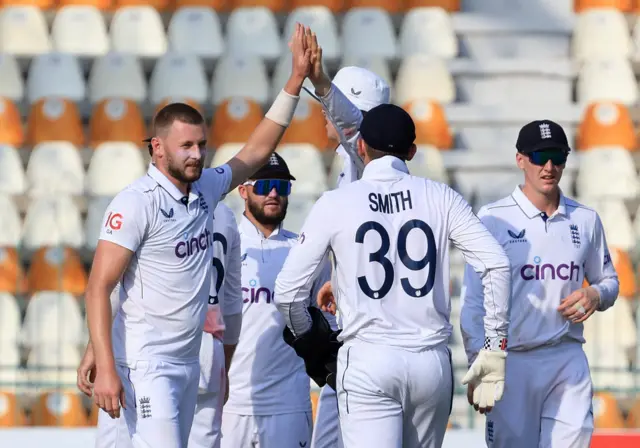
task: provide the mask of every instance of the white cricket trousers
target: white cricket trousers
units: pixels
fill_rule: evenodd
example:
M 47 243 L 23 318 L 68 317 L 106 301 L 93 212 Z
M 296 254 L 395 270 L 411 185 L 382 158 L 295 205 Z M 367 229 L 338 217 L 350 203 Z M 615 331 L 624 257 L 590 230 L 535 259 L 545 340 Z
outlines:
M 592 398 L 593 394 L 589 368 L 586 356 L 579 342 L 566 342 L 558 345 L 521 352 L 511 351 L 507 355 L 505 388 L 503 397 L 486 417 L 486 441 L 489 448 L 589 448 L 593 429 Z
M 134 448 L 186 448 L 193 420 L 197 397 L 200 371 L 199 362 L 187 364 L 176 364 L 163 361 L 138 361 L 130 364 L 117 366 L 125 393 L 125 405 L 124 416 Z
M 418 353 L 392 347 L 371 344 L 353 339 L 341 347 L 338 354 L 337 387 L 342 437 L 345 448 L 441 448 L 451 408 L 453 384 L 450 354 L 445 344 Z
M 224 412 L 222 420 L 222 448 L 309 448 L 312 429 L 312 415 L 310 411 L 285 414 L 263 416 L 251 415 L 241 415 Z
M 100 409 L 99 411 L 97 428 L 96 433 L 95 448 L 133 448 L 127 425 L 122 412 L 120 418 L 116 419 L 112 419 L 106 412 Z
M 316 415 L 313 430 L 311 448 L 343 448 L 342 440 L 340 432 L 338 405 L 337 395 L 335 391 L 327 385 L 322 388 L 319 395 L 316 410 Z

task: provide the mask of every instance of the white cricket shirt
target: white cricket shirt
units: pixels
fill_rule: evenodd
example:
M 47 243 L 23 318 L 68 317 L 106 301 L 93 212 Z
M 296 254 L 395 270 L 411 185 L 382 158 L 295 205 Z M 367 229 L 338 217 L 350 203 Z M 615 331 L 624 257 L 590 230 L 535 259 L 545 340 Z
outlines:
M 583 324 L 570 323 L 557 310 L 561 300 L 574 291 L 581 288 L 585 277 L 601 295 L 601 311 L 612 306 L 618 294 L 618 279 L 609 254 L 603 229 L 599 216 L 595 211 L 561 194 L 558 210 L 548 218 L 530 202 L 520 188 L 516 187 L 510 196 L 486 206 L 479 211 L 479 215 L 489 230 L 504 248 L 511 262 L 512 292 L 508 346 L 509 351 L 523 351 L 568 340 L 583 342 Z M 483 293 L 478 275 L 467 265 L 462 294 L 461 326 L 468 357 L 471 362 L 483 344 L 484 332 L 480 323 L 484 313 L 483 306 Z
M 310 379 L 306 373 L 303 360 L 283 340 L 285 321 L 274 305 L 275 280 L 292 246 L 296 245 L 298 235 L 281 228 L 276 230 L 267 238 L 243 215 L 239 226 L 242 246 L 242 286 L 244 306 L 241 332 L 229 374 L 230 394 L 223 412 L 244 415 L 270 415 L 310 411 Z M 330 265 L 325 259 L 323 271 L 307 293 L 304 306 L 310 306 L 310 297 L 315 298 L 318 290 L 330 277 Z
M 276 304 L 287 319 L 299 312 L 298 302 L 308 296 L 310 280 L 316 275 L 316 268 L 329 250 L 333 251 L 335 275 L 333 285 L 343 329 L 338 339 L 345 341 L 353 339 L 418 351 L 446 343 L 451 333 L 449 285 L 449 240 L 461 249 L 467 259 L 482 277 L 486 295 L 493 298 L 484 303 L 488 310 L 487 331 L 494 336 L 506 336 L 508 324 L 507 318 L 510 284 L 508 260 L 503 250 L 460 195 L 444 184 L 409 175 L 406 164 L 396 157 L 386 156 L 371 162 L 366 166 L 361 180 L 325 193 L 313 207 L 303 227 L 299 243 L 293 247 L 276 282 Z M 298 335 L 308 330 L 309 321 L 306 328 L 293 324 L 293 331 Z
M 155 166 L 150 165 L 147 175 L 137 180 L 116 196 L 106 210 L 100 239 L 112 242 L 135 252 L 121 279 L 121 293 L 122 305 L 114 320 L 113 333 L 113 348 L 116 361 L 128 363 L 138 360 L 163 360 L 176 363 L 197 362 L 210 287 L 213 250 L 213 212 L 222 195 L 226 193 L 231 181 L 231 170 L 229 166 L 203 170 L 201 178 L 192 184 L 189 196 L 184 196 Z

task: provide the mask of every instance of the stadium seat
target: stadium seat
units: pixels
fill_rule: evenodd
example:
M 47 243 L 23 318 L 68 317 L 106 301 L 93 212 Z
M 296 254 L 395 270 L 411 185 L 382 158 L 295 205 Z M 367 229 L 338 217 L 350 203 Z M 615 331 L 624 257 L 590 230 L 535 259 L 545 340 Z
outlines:
M 409 10 L 405 16 L 400 30 L 399 41 L 401 55 L 405 57 L 417 54 L 423 54 L 448 59 L 456 58 L 458 51 L 458 41 L 450 18 L 447 12 L 441 8 L 434 7 L 432 8 L 416 8 Z
M 317 199 L 317 195 L 306 195 L 300 194 L 297 190 L 297 186 L 294 181 L 293 192 L 289 199 L 287 214 L 284 221 L 283 227 L 293 232 L 298 233 L 300 232 L 307 217 Z
M 344 8 L 344 0 L 290 0 L 290 9 L 294 11 L 299 8 L 317 7 L 320 6 L 328 9 L 334 14 L 340 13 Z
M 487 165 L 481 161 L 491 154 L 493 155 L 490 165 L 493 167 L 498 167 L 515 168 L 514 149 L 515 143 L 520 130 L 520 126 L 490 126 L 469 124 L 458 129 L 454 146 L 461 153 L 465 153 L 465 156 L 474 159 L 469 163 L 478 167 Z M 495 157 L 496 153 L 505 157 Z M 569 139 L 571 132 L 567 132 Z M 479 159 L 475 158 L 474 154 L 479 157 Z M 455 150 L 450 153 L 456 153 Z
M 341 54 L 341 45 L 338 33 L 338 28 L 336 20 L 331 10 L 325 6 L 296 7 L 288 16 L 284 28 L 283 37 L 285 41 L 283 47 L 283 53 L 290 53 L 286 47 L 289 38 L 295 29 L 295 24 L 300 23 L 310 27 L 316 35 L 319 44 L 322 48 L 322 53 L 323 61 L 333 63 L 337 61 Z
M 269 9 L 275 13 L 281 12 L 285 9 L 286 5 L 286 0 L 230 0 L 231 4 L 231 10 L 239 8 L 254 7 L 265 7 Z
M 632 44 L 626 20 L 622 12 L 612 8 L 603 9 L 599 8 L 585 11 L 578 15 L 573 37 L 572 53 L 575 60 L 582 61 L 616 58 L 630 58 L 632 51 Z
M 635 104 L 638 99 L 638 88 L 631 64 L 628 60 L 622 59 L 610 59 L 604 60 L 589 61 L 585 62 L 580 71 L 576 89 L 578 102 L 585 104 L 597 102 L 616 102 L 629 106 Z
M 0 53 L 8 53 L 20 58 L 31 57 L 49 52 L 52 46 L 49 37 L 46 20 L 42 11 L 36 6 L 31 5 L 29 6 L 10 6 L 0 9 Z
M 630 429 L 640 429 L 640 397 L 636 397 L 634 402 L 628 414 L 626 421 L 626 427 Z M 1 427 L 1 422 L 0 425 Z
M 292 174 L 297 179 L 293 183 L 293 191 L 297 196 L 314 195 L 318 196 L 327 189 L 327 181 L 321 154 L 317 148 L 309 144 L 283 144 L 276 149 L 286 162 Z
M 625 428 L 623 417 L 618 404 L 615 398 L 612 394 L 605 392 L 595 392 L 593 400 L 593 407 L 594 425 L 596 429 L 621 429 Z
M 182 97 L 192 99 L 198 103 L 205 103 L 208 98 L 208 85 L 203 66 L 198 56 L 193 54 L 166 53 L 157 62 L 152 72 L 149 84 L 149 93 L 150 101 L 155 105 L 168 98 L 175 97 Z
M 9 145 L 17 147 L 21 146 L 24 141 L 24 134 L 22 126 L 20 111 L 16 105 L 11 101 L 5 98 L 0 97 L 0 145 Z
M 394 98 L 398 104 L 405 104 L 419 99 L 436 101 L 442 104 L 447 104 L 453 102 L 456 96 L 456 90 L 454 81 L 445 63 L 440 59 L 422 55 L 414 55 L 404 59 L 400 65 L 396 80 Z
M 390 14 L 398 14 L 404 11 L 404 6 L 403 1 L 395 0 L 346 0 L 346 9 L 348 10 L 354 8 L 379 8 L 384 10 Z
M 33 150 L 27 166 L 26 174 L 29 187 L 29 196 L 34 197 L 41 197 L 55 195 L 61 195 L 82 196 L 84 189 L 84 167 L 80 152 L 72 143 L 61 141 L 49 141 L 37 145 Z
M 269 81 L 265 66 L 258 56 L 223 56 L 218 63 L 214 72 L 212 82 L 212 101 L 216 107 L 222 103 L 226 99 L 234 97 L 244 97 L 255 101 L 261 105 L 265 105 L 269 99 Z
M 0 347 L 4 347 L 12 344 L 15 345 L 19 341 L 21 322 L 21 313 L 20 308 L 16 299 L 14 296 L 6 292 L 0 292 Z M 4 362 L 0 362 L 0 364 L 7 365 L 5 360 Z M 19 359 L 17 364 L 19 366 Z
M 111 141 L 131 142 L 137 145 L 141 144 L 142 140 L 146 138 L 146 129 L 144 120 L 139 107 L 136 102 L 131 100 L 118 98 L 110 98 L 101 100 L 93 107 L 93 111 L 90 117 L 89 128 L 89 137 L 90 145 L 94 148 L 103 143 Z
M 89 98 L 91 102 L 95 104 L 106 98 L 118 98 L 129 99 L 139 103 L 145 100 L 147 95 L 147 89 L 142 66 L 135 56 L 131 54 L 119 53 L 110 53 L 96 60 L 91 70 L 89 78 Z
M 106 24 L 101 12 L 97 7 L 89 5 L 71 5 L 61 7 L 53 20 L 51 34 L 53 46 L 56 51 L 73 54 L 78 57 L 91 58 L 102 56 L 108 52 L 109 46 Z
M 243 147 L 245 143 L 226 143 L 215 149 L 217 150 L 214 153 L 210 167 L 217 167 L 222 165 L 226 163 L 238 153 Z
M 261 122 L 263 115 L 260 105 L 253 101 L 243 98 L 237 97 L 224 100 L 215 111 L 208 141 L 210 147 L 218 148 L 224 144 L 229 143 L 245 143 L 257 125 Z
M 444 109 L 437 102 L 426 100 L 417 100 L 402 106 L 413 118 L 416 128 L 416 138 L 415 143 L 418 145 L 432 145 L 437 148 L 442 149 L 451 149 L 453 142 L 453 138 L 449 127 Z
M 307 98 L 303 98 L 299 102 L 295 111 L 294 116 L 289 126 L 282 137 L 281 144 L 310 144 L 319 149 L 324 149 L 327 144 L 327 132 L 325 126 L 325 119 L 322 110 L 322 106 L 314 100 Z
M 272 101 L 276 97 L 285 85 L 289 78 L 291 70 L 292 59 L 291 52 L 287 50 L 282 56 L 278 62 L 276 63 L 270 86 L 270 93 Z M 310 80 L 307 77 L 302 85 L 314 93 L 314 87 Z M 302 93 L 302 96 L 307 96 L 307 93 Z
M 564 25 L 571 25 L 571 20 L 574 15 L 572 4 L 573 0 L 538 0 L 534 2 L 527 0 L 483 0 L 480 2 L 473 0 L 462 0 L 461 5 L 461 9 L 466 12 L 509 19 L 514 20 L 518 19 L 524 23 L 535 21 L 535 23 L 545 20 L 551 25 L 557 26 Z
M 219 12 L 224 12 L 228 9 L 228 5 L 230 0 L 175 0 L 174 5 L 176 9 L 188 8 L 192 7 L 212 9 Z
M 125 142 L 107 142 L 100 145 L 96 148 L 90 162 L 87 172 L 87 178 L 86 187 L 89 194 L 95 196 L 114 196 L 135 180 L 145 174 L 145 166 L 141 151 L 136 144 Z
M 364 56 L 376 56 L 391 60 L 397 57 L 397 45 L 396 38 L 391 18 L 387 12 L 379 8 L 355 8 L 347 11 L 344 16 L 342 28 L 342 43 L 343 51 L 345 56 L 355 55 Z
M 26 190 L 26 179 L 21 159 L 17 150 L 11 146 L 0 144 L 0 195 L 18 195 L 23 194 Z M 2 122 L 0 117 L 0 127 Z
M 623 12 L 631 12 L 633 9 L 633 0 L 574 0 L 574 9 L 576 13 L 583 13 L 591 9 L 606 8 L 614 8 L 619 10 Z
M 87 214 L 87 218 L 85 222 L 86 248 L 92 251 L 96 249 L 100 233 L 104 223 L 106 209 L 113 199 L 112 197 L 94 197 L 89 200 Z
M 36 426 L 74 427 L 82 427 L 87 426 L 87 418 L 82 401 L 82 397 L 79 393 L 71 391 L 65 392 L 59 392 L 49 392 L 40 396 L 33 410 L 32 422 Z
M 412 175 L 426 178 L 443 183 L 449 183 L 449 181 L 446 169 L 442 155 L 436 147 L 422 144 L 418 146 L 416 154 L 412 160 L 406 163 Z
M 189 54 L 194 54 L 201 58 L 207 67 L 212 67 L 213 61 L 218 59 L 225 52 L 225 44 L 219 17 L 214 11 L 204 5 L 194 7 L 181 7 L 172 16 L 168 26 L 168 38 L 170 50 L 180 53 Z
M 36 103 L 39 100 L 46 97 L 58 97 L 77 102 L 82 101 L 85 97 L 85 92 L 86 88 L 81 68 L 77 59 L 72 54 L 58 53 L 54 52 L 36 56 L 30 66 L 27 79 L 27 96 L 30 104 Z
M 385 80 L 390 87 L 390 98 L 394 99 L 394 79 L 388 63 L 384 58 L 379 57 L 351 55 L 344 58 L 341 63 L 341 67 L 355 66 L 367 69 Z
M 27 290 L 27 278 L 24 272 L 17 250 L 13 247 L 6 246 L 0 247 L 0 291 L 7 292 L 13 294 L 24 294 Z M 19 227 L 15 232 L 19 234 Z M 3 237 L 0 233 L 0 242 Z M 3 202 L 0 198 L 0 205 Z M 2 227 L 0 227 L 0 231 L 3 231 Z M 0 226 L 4 225 L 0 222 Z M 2 218 L 7 220 L 7 217 Z
M 173 2 L 169 0 L 114 0 L 115 4 L 115 9 L 126 7 L 141 6 L 150 6 L 159 11 L 160 12 L 164 12 L 171 7 L 171 10 L 174 6 Z
M 581 121 L 577 138 L 577 149 L 584 150 L 605 146 L 613 146 L 620 147 L 634 151 L 637 147 L 637 139 L 635 134 L 633 122 L 629 110 L 623 104 L 607 102 L 593 103 L 588 106 Z
M 16 59 L 13 55 L 0 53 L 0 96 L 16 102 L 22 100 L 24 93 L 24 85 L 19 65 Z
M 274 63 L 279 56 L 282 49 L 282 44 L 275 16 L 270 10 L 264 7 L 241 7 L 232 11 L 228 19 L 226 27 L 226 40 L 228 53 L 237 56 L 256 56 L 270 63 Z
M 609 248 L 616 247 L 624 251 L 628 252 L 635 248 L 636 242 L 633 226 L 625 203 L 621 200 L 608 197 L 597 199 L 581 196 L 579 202 L 594 209 L 599 215 L 601 219 Z
M 83 146 L 85 142 L 84 134 L 80 114 L 75 103 L 69 100 L 56 97 L 42 98 L 33 104 L 29 112 L 27 132 L 27 145 L 34 146 L 44 142 L 59 141 L 63 141 L 79 147 Z
M 57 3 L 59 7 L 68 6 L 82 6 L 86 5 L 95 7 L 102 11 L 112 10 L 112 0 L 58 0 Z
M 577 179 L 577 190 L 580 195 L 595 199 L 611 197 L 627 199 L 635 199 L 640 191 L 640 187 L 632 155 L 622 147 L 596 147 L 589 151 L 583 152 L 580 159 L 580 169 Z
M 111 45 L 114 51 L 131 54 L 139 58 L 155 59 L 165 53 L 167 49 L 167 41 L 162 20 L 158 11 L 151 6 L 126 6 L 116 10 L 110 25 L 110 31 Z
M 460 0 L 405 0 L 405 6 L 407 10 L 420 7 L 439 7 L 444 9 L 449 12 L 456 12 L 460 10 Z
M 161 109 L 170 104 L 179 103 L 183 103 L 188 105 L 192 107 L 198 111 L 203 114 L 202 106 L 197 102 L 192 99 L 186 98 L 176 97 L 172 97 L 164 100 L 159 103 L 155 108 L 154 115 L 158 113 Z
M 522 180 L 522 172 L 516 168 L 510 169 L 490 169 L 492 168 L 480 169 L 459 169 L 454 172 L 452 179 L 456 190 L 466 198 L 469 202 L 473 204 L 475 210 L 479 209 L 480 207 L 508 196 L 514 190 L 514 185 L 518 185 Z M 491 182 L 486 181 L 491 178 Z
M 72 199 L 66 196 L 36 198 L 30 202 L 27 210 L 23 228 L 22 247 L 30 252 L 43 247 L 48 247 L 60 245 L 66 245 L 78 249 L 84 244 L 84 236 L 79 209 Z
M 626 298 L 634 298 L 637 292 L 637 288 L 634 269 L 632 262 L 628 253 L 617 248 L 611 246 L 610 251 L 611 260 L 618 275 L 620 287 L 619 288 L 619 296 Z
M 27 421 L 24 411 L 20 406 L 18 399 L 14 393 L 6 391 L 0 391 L 0 427 L 4 428 L 13 427 L 21 427 L 26 425 Z
M 87 274 L 84 269 L 82 261 L 76 251 L 70 248 L 56 247 L 50 248 L 41 248 L 33 255 L 28 274 L 29 288 L 31 292 L 50 291 L 54 291 L 67 292 L 77 296 L 84 294 L 87 281 Z
M 81 314 L 77 299 L 72 294 L 64 292 L 42 291 L 32 295 L 28 303 L 20 337 L 21 344 L 26 348 L 47 347 L 51 353 L 44 350 L 39 353 L 35 352 L 32 358 L 33 363 L 51 365 L 51 359 L 58 359 L 62 360 L 69 359 L 68 352 L 63 345 L 78 345 L 81 340 L 84 323 Z M 56 346 L 61 348 L 62 352 L 56 353 L 51 350 Z

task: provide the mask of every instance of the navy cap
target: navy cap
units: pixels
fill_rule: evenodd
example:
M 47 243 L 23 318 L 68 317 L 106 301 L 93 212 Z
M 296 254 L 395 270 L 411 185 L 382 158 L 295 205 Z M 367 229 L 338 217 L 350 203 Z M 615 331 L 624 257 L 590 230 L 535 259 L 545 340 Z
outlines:
M 562 127 L 558 124 L 550 120 L 538 120 L 529 123 L 522 127 L 519 133 L 516 145 L 517 150 L 521 153 L 526 154 L 540 150 L 547 149 L 555 149 L 567 152 L 571 151 L 566 134 Z
M 400 156 L 406 156 L 408 153 L 416 138 L 415 125 L 410 115 L 404 109 L 392 104 L 381 104 L 369 110 L 364 117 L 360 129 L 360 134 L 363 139 L 371 148 L 387 153 Z
M 272 179 L 293 180 L 297 180 L 291 174 L 285 161 L 278 153 L 273 153 L 266 164 L 261 167 L 255 174 L 249 177 L 252 180 Z

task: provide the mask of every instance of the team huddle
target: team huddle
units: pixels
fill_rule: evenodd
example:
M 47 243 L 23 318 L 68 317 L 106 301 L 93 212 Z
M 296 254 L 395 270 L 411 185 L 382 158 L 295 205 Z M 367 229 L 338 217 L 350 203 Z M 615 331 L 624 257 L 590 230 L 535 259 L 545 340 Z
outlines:
M 483 207 L 476 216 L 465 199 L 445 184 L 410 175 L 407 163 L 417 154 L 415 126 L 408 112 L 389 103 L 389 87 L 379 76 L 358 67 L 345 67 L 331 80 L 322 68 L 322 52 L 314 33 L 298 24 L 289 43 L 293 66 L 289 80 L 239 153 L 220 168 L 203 168 L 206 149 L 204 117 L 182 102 L 168 105 L 154 116 L 148 173 L 117 195 L 108 207 L 85 295 L 90 341 L 78 372 L 78 386 L 101 408 L 95 447 L 172 448 L 335 448 L 441 448 L 452 407 L 454 380 L 448 343 L 450 337 L 449 244 L 461 250 L 467 264 L 462 295 L 461 326 L 470 367 L 462 381 L 468 388 L 469 404 L 486 416 L 486 442 L 489 447 L 588 447 L 593 430 L 592 389 L 589 368 L 582 347 L 582 323 L 594 313 L 612 307 L 618 294 L 618 278 L 612 265 L 600 219 L 594 211 L 564 196 L 558 186 L 570 149 L 563 128 L 548 119 L 524 125 L 516 143 L 516 162 L 526 178 L 509 197 Z M 335 151 L 344 163 L 337 188 L 323 194 L 311 209 L 299 235 L 283 228 L 290 194 L 295 194 L 295 180 L 283 158 L 274 151 L 292 118 L 306 78 L 314 85 L 311 95 L 323 105 L 329 136 L 339 143 Z M 222 199 L 236 187 L 245 207 L 239 223 Z M 310 378 L 321 388 L 315 422 L 311 413 Z

